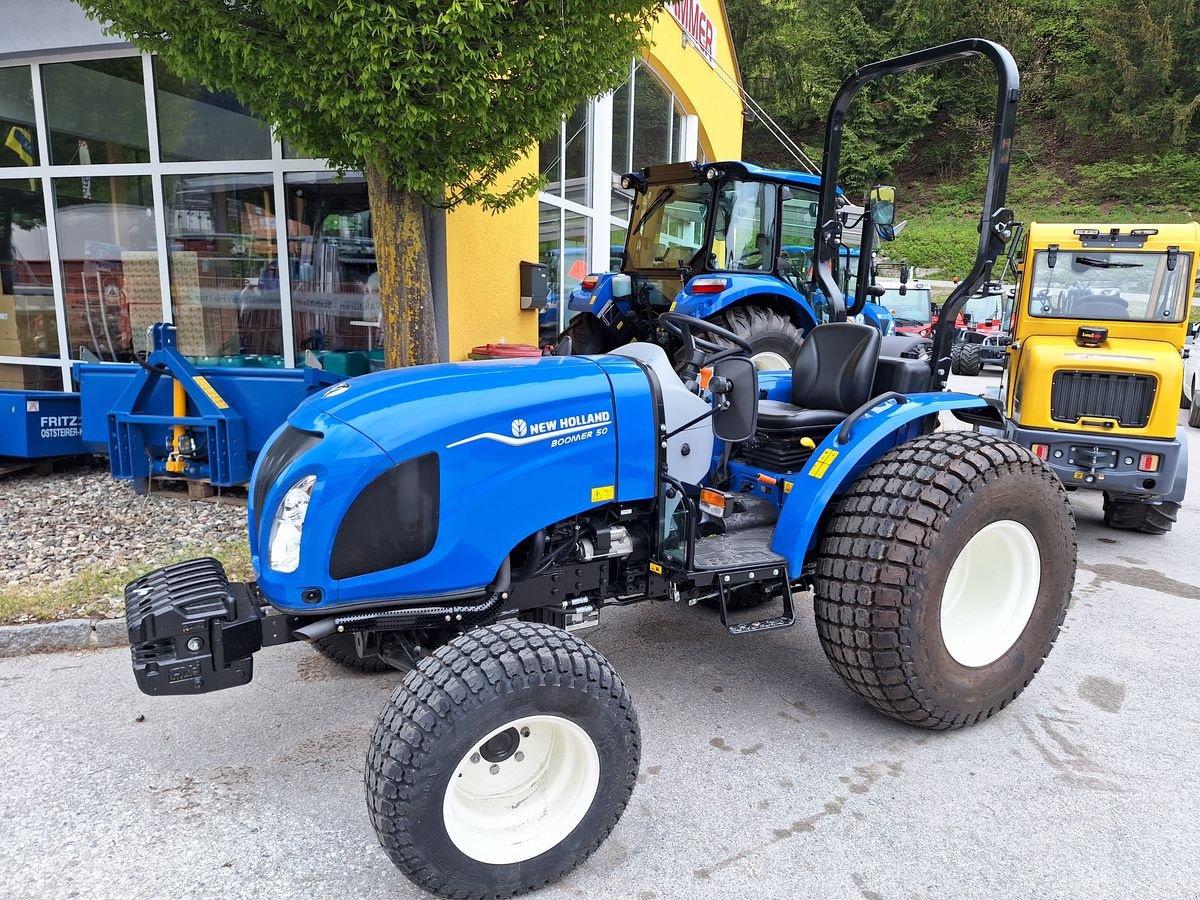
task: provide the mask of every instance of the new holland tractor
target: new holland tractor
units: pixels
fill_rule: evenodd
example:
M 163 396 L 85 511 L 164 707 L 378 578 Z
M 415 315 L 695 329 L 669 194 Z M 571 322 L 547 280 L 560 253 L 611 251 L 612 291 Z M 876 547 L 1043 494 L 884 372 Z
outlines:
M 1010 215 L 1003 207 L 1019 83 L 1013 58 L 996 43 L 972 39 L 868 65 L 843 84 L 829 115 L 814 257 L 829 322 L 812 326 L 790 370 L 760 374 L 744 335 L 677 309 L 657 319 L 684 347 L 681 371 L 656 343 L 633 342 L 601 355 L 455 363 L 380 372 L 336 384 L 298 406 L 259 458 L 251 483 L 248 519 L 256 582 L 234 584 L 211 558 L 169 566 L 132 582 L 125 590 L 133 669 L 140 689 L 154 695 L 198 694 L 248 684 L 260 649 L 302 639 L 351 670 L 408 669 L 378 720 L 367 751 L 365 783 L 370 820 L 388 857 L 414 884 L 447 897 L 504 897 L 551 883 L 579 865 L 606 839 L 627 807 L 639 771 L 641 728 L 629 688 L 605 658 L 578 635 L 622 606 L 653 600 L 674 603 L 679 616 L 716 615 L 736 643 L 797 622 L 797 592 L 812 592 L 819 643 L 847 686 L 880 712 L 923 729 L 960 729 L 996 714 L 1022 693 L 1050 651 L 1068 608 L 1075 569 L 1075 526 L 1062 484 L 1044 462 L 1011 441 L 966 430 L 936 431 L 939 413 L 1002 428 L 1001 411 L 978 396 L 946 392 L 951 329 L 937 332 L 930 355 L 922 337 L 883 339 L 877 329 L 851 322 L 834 274 L 842 230 L 835 196 L 844 116 L 856 91 L 874 79 L 980 54 L 993 63 L 999 76 L 998 110 L 975 269 L 947 302 L 947 323 L 989 272 L 1009 236 Z
M 634 340 L 660 343 L 677 359 L 681 344 L 659 321 L 660 314 L 669 311 L 704 319 L 748 341 L 756 367 L 763 371 L 786 370 L 794 363 L 805 335 L 827 316 L 827 303 L 814 279 L 813 252 L 821 178 L 805 173 L 766 169 L 736 160 L 703 164 L 679 163 L 645 168 L 622 176 L 621 186 L 635 197 L 619 272 L 589 274 L 567 300 L 574 317 L 559 338 L 558 355 L 607 353 Z M 835 267 L 840 294 L 852 296 L 847 314 L 887 335 L 896 334 L 894 316 L 872 298 L 883 292 L 870 286 L 871 249 L 878 232 L 889 234 L 895 209 L 893 187 L 875 188 L 865 209 L 855 216 L 840 210 L 841 220 L 861 229 L 862 246 L 841 246 Z M 839 209 L 846 204 L 841 192 L 836 192 Z

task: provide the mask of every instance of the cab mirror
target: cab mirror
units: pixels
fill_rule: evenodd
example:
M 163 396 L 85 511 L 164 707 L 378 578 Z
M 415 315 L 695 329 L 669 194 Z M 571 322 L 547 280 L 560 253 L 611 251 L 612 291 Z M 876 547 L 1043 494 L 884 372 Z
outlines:
M 874 225 L 890 227 L 895 223 L 895 206 L 896 190 L 894 186 L 881 186 L 873 187 L 870 193 L 871 201 L 871 218 Z

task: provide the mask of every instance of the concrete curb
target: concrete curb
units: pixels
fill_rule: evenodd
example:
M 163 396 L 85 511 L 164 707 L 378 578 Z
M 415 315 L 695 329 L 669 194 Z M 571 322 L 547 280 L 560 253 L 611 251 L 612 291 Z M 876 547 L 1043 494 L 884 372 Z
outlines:
M 72 619 L 58 622 L 0 626 L 0 658 L 12 658 L 34 653 L 73 651 L 116 647 L 127 645 L 127 631 L 124 619 Z

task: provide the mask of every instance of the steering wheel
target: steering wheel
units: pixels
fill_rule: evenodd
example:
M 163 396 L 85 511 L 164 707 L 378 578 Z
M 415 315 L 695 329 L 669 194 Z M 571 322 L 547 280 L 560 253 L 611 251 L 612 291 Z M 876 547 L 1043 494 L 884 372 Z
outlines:
M 683 344 L 683 368 L 680 374 L 685 383 L 694 379 L 703 365 L 711 365 L 722 359 L 743 353 L 748 356 L 752 354 L 752 347 L 742 336 L 706 320 L 676 312 L 663 312 L 658 319 L 663 328 L 680 339 Z M 697 330 L 732 343 L 733 347 L 724 346 L 713 341 L 695 336 Z

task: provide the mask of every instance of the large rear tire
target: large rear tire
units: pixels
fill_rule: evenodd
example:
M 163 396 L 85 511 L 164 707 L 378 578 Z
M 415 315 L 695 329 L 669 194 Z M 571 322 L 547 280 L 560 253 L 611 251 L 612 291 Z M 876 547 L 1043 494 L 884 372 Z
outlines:
M 1197 393 L 1195 389 L 1194 379 L 1190 397 L 1190 404 L 1188 420 L 1188 426 L 1195 428 L 1200 428 L 1200 400 L 1197 399 Z
M 875 708 L 896 719 L 927 729 L 957 729 L 991 716 L 1014 700 L 1033 678 L 1053 646 L 1069 604 L 1076 565 L 1075 526 L 1067 496 L 1055 473 L 1020 446 L 993 436 L 953 431 L 917 438 L 886 453 L 859 478 L 834 508 L 816 555 L 815 606 L 819 637 L 829 661 L 848 686 Z
M 1121 530 L 1135 530 L 1143 533 L 1159 535 L 1169 533 L 1177 520 L 1180 507 L 1179 502 L 1165 501 L 1157 504 L 1116 498 L 1105 492 L 1103 506 L 1104 525 Z
M 791 370 L 803 340 L 803 335 L 797 325 L 787 316 L 767 307 L 755 305 L 743 305 L 724 310 L 711 317 L 713 323 L 735 333 L 747 341 L 752 348 L 751 357 L 759 371 Z M 729 342 L 714 339 L 723 344 Z
M 967 376 L 974 376 L 979 375 L 983 368 L 981 346 L 977 344 L 963 343 L 958 356 L 958 373 Z
M 632 701 L 619 676 L 598 651 L 564 631 L 537 623 L 495 624 L 460 636 L 422 661 L 393 693 L 372 736 L 365 777 L 370 818 L 382 846 L 402 873 L 421 888 L 444 897 L 507 897 L 557 881 L 585 860 L 608 837 L 628 803 L 639 769 L 640 735 Z
M 607 353 L 616 348 L 620 343 L 613 337 L 612 331 L 593 314 L 583 311 L 571 319 L 566 328 L 559 337 L 556 343 L 561 342 L 563 338 L 569 336 L 572 342 L 571 355 L 591 355 Z

